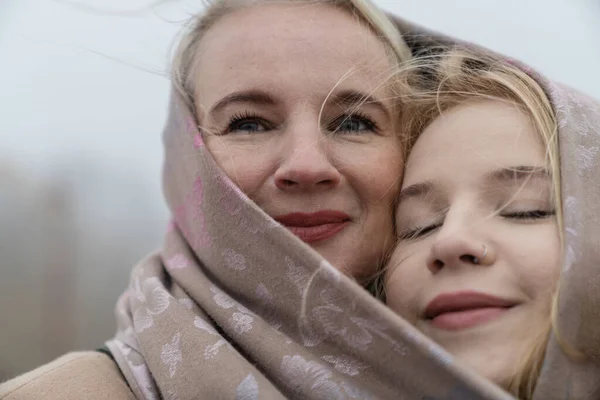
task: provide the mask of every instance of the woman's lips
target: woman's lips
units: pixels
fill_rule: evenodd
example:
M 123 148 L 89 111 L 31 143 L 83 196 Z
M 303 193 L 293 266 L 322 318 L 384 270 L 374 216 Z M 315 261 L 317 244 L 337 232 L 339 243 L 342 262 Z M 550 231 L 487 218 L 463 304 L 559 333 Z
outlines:
M 286 227 L 295 235 L 305 242 L 310 243 L 327 239 L 335 235 L 346 227 L 350 221 L 350 217 L 343 212 L 330 210 L 326 210 L 313 213 L 300 213 L 298 212 L 275 216 L 274 219 Z
M 485 323 L 502 315 L 511 308 L 516 305 L 516 302 L 477 292 L 469 291 L 463 291 L 439 295 L 430 302 L 426 308 L 424 315 L 425 319 L 431 323 L 434 327 L 445 330 L 459 330 L 464 329 Z

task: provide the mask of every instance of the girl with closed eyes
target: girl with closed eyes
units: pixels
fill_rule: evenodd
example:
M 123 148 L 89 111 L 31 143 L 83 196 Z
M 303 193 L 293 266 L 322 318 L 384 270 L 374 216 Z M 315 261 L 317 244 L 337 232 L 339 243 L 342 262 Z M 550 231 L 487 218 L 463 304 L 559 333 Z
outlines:
M 535 80 L 517 67 L 500 58 L 480 56 L 464 50 L 451 49 L 437 55 L 424 56 L 401 74 L 403 98 L 403 128 L 413 141 L 407 161 L 396 212 L 397 245 L 385 270 L 384 285 L 387 304 L 427 336 L 439 344 L 457 359 L 521 399 L 532 399 L 544 360 L 547 342 L 553 327 L 557 328 L 553 307 L 556 300 L 560 272 L 565 253 L 557 117 L 547 96 Z M 576 358 L 580 354 L 563 342 L 563 352 Z M 555 329 L 556 338 L 561 339 L 560 330 Z

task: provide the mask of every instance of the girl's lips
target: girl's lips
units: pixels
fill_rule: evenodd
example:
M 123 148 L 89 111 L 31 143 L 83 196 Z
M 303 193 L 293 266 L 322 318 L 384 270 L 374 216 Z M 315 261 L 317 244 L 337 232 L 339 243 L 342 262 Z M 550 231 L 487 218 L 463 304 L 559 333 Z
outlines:
M 428 305 L 425 310 L 424 315 L 425 320 L 429 321 L 434 327 L 447 330 L 457 330 L 464 329 L 484 323 L 500 316 L 505 312 L 517 304 L 515 301 L 504 299 L 487 294 L 473 291 L 461 291 L 457 292 L 442 294 L 434 298 Z
M 459 330 L 464 329 L 485 323 L 500 316 L 510 308 L 502 307 L 485 307 L 483 308 L 476 308 L 460 311 L 447 312 L 434 317 L 431 321 L 432 325 L 437 328 L 447 330 Z
M 350 221 L 350 217 L 343 212 L 330 210 L 326 210 L 313 213 L 291 213 L 277 216 L 273 218 L 284 226 L 306 243 L 310 243 L 327 239 L 335 235 L 346 227 Z

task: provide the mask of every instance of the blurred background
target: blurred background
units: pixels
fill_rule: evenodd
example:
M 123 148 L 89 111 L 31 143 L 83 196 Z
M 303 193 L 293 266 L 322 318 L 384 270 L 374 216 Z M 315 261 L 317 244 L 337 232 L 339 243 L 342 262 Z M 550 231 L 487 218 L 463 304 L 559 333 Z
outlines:
M 160 246 L 168 215 L 160 190 L 160 172 L 162 160 L 161 132 L 166 113 L 169 87 L 168 64 L 171 47 L 185 20 L 202 9 L 202 0 L 168 0 L 152 5 L 150 0 L 0 0 L 0 382 L 72 350 L 97 348 L 115 332 L 113 309 L 116 298 L 126 286 L 130 269 L 141 257 Z M 600 99 L 600 1 L 596 0 L 379 0 L 381 6 L 421 25 L 479 43 L 524 61 L 553 77 Z

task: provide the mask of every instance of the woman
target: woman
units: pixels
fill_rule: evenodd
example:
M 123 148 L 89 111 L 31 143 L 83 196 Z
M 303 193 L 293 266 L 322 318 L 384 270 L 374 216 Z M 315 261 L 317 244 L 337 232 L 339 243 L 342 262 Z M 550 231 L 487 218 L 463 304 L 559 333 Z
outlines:
M 313 361 L 302 356 L 304 346 L 333 343 L 328 337 L 335 334 L 313 327 L 311 319 L 297 321 L 295 305 L 299 308 L 314 294 L 309 290 L 338 275 L 334 268 L 366 285 L 394 243 L 392 212 L 403 164 L 403 148 L 395 129 L 397 111 L 390 81 L 399 64 L 410 58 L 410 52 L 393 23 L 372 4 L 362 1 L 293 1 L 285 2 L 219 0 L 210 5 L 183 39 L 174 64 L 173 82 L 176 89 L 165 134 L 164 192 L 174 218 L 162 251 L 141 262 L 132 273 L 132 287 L 121 297 L 118 307 L 119 333 L 108 345 L 110 359 L 94 353 L 72 355 L 7 385 L 15 387 L 10 396 L 44 395 L 50 384 L 62 385 L 57 397 L 117 396 L 144 398 L 207 398 L 249 396 L 255 392 L 270 398 L 309 394 L 310 387 L 300 387 L 293 379 L 275 378 L 275 373 L 290 374 Z M 271 343 L 289 341 L 294 353 L 278 355 L 277 365 L 272 361 L 282 348 L 271 349 Z M 330 391 L 352 391 L 332 382 L 323 388 L 321 397 Z M 66 382 L 75 375 L 79 373 L 79 396 Z M 107 369 L 107 360 L 113 368 L 98 379 L 94 365 Z M 286 295 L 289 299 L 275 298 L 274 288 L 295 292 Z M 244 285 L 252 285 L 251 300 Z M 117 364 L 124 377 L 113 371 Z
M 542 368 L 551 327 L 564 355 L 575 361 L 585 361 L 585 355 L 577 350 L 579 341 L 568 342 L 551 309 L 556 300 L 561 263 L 564 257 L 562 201 L 556 115 L 548 98 L 538 83 L 520 69 L 499 58 L 481 56 L 462 50 L 452 49 L 441 54 L 420 59 L 402 73 L 400 89 L 403 97 L 403 128 L 413 142 L 407 162 L 396 215 L 398 242 L 385 272 L 384 285 L 387 304 L 426 335 L 434 340 L 460 361 L 521 399 L 564 397 L 540 397 L 549 390 L 536 385 Z M 566 213 L 572 212 L 574 198 L 566 197 Z M 567 247 L 566 262 L 574 262 L 573 248 Z M 578 391 L 574 398 L 593 398 L 597 396 Z M 591 160 L 579 168 L 592 168 Z M 554 361 L 548 357 L 546 373 Z M 568 228 L 565 234 L 578 235 Z
M 360 11 L 352 2 L 322 2 L 310 5 L 289 3 L 242 6 L 245 2 L 221 1 L 215 3 L 193 29 L 188 40 L 184 39 L 175 68 L 175 82 L 194 113 L 208 150 L 221 169 L 256 205 L 307 243 L 339 269 L 360 280 L 371 277 L 378 262 L 389 247 L 393 233 L 389 214 L 402 167 L 401 148 L 394 129 L 396 111 L 389 80 L 398 64 L 410 57 L 409 51 L 390 21 L 372 6 L 359 2 L 366 11 L 360 24 L 351 17 Z M 367 22 L 370 17 L 387 22 L 369 26 Z M 177 226 L 186 226 L 186 218 L 181 218 Z M 167 170 L 166 186 L 172 181 Z

